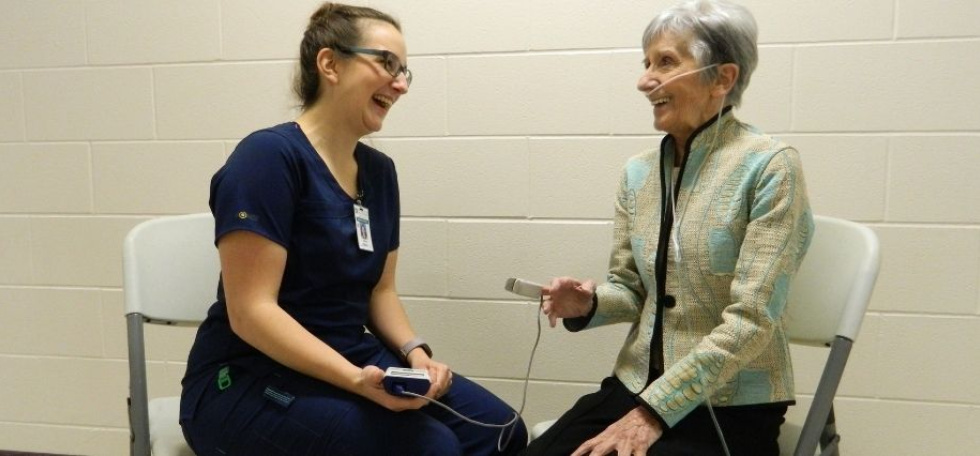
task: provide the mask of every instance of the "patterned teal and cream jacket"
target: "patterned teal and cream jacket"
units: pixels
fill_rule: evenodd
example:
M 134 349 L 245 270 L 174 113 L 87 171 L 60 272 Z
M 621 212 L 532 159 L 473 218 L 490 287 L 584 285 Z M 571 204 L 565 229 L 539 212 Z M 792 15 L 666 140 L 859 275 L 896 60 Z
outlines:
M 664 424 L 672 427 L 708 398 L 714 407 L 794 402 L 794 383 L 784 319 L 789 286 L 811 240 L 813 223 L 798 151 L 737 120 L 729 108 L 720 119 L 715 117 L 692 134 L 689 151 L 675 178 L 670 175 L 676 158 L 672 136 L 665 137 L 659 151 L 634 156 L 625 165 L 616 203 L 613 246 L 607 281 L 596 289 L 596 305 L 590 315 L 564 321 L 570 331 L 617 323 L 633 324 L 615 365 L 614 374 Z M 671 196 L 664 191 L 674 182 L 676 209 L 671 210 Z

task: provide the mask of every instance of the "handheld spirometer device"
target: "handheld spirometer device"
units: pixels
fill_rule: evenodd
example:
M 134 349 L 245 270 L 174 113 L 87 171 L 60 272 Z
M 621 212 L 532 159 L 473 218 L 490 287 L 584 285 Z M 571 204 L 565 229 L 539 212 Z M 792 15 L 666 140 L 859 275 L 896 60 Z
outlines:
M 431 381 L 427 370 L 423 369 L 418 369 L 394 367 L 388 367 L 383 378 L 382 383 L 386 391 L 390 394 L 398 396 L 413 396 L 405 393 L 413 393 L 416 395 L 424 395 L 430 388 Z

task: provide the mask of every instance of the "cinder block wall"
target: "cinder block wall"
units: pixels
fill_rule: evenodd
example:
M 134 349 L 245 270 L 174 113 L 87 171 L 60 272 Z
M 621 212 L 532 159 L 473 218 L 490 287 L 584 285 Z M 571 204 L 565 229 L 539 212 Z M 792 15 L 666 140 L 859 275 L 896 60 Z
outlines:
M 120 246 L 127 229 L 153 216 L 206 211 L 208 179 L 245 133 L 295 117 L 289 86 L 301 30 L 316 1 L 203 0 L 117 1 L 0 0 L 0 307 L 0 449 L 107 455 L 127 453 L 125 330 L 122 314 Z M 658 144 L 649 106 L 633 87 L 641 69 L 640 34 L 648 19 L 669 3 L 661 0 L 598 2 L 591 0 L 382 0 L 371 4 L 402 18 L 416 82 L 372 143 L 395 158 L 400 173 L 404 214 L 399 286 L 419 332 L 430 340 L 440 358 L 517 404 L 535 328 L 535 308 L 501 291 L 504 279 L 513 275 L 541 281 L 559 274 L 602 279 L 610 243 L 612 203 L 620 167 L 627 157 Z M 980 196 L 980 118 L 977 114 L 980 43 L 980 4 L 974 0 L 799 0 L 746 0 L 760 24 L 761 62 L 738 116 L 797 146 L 802 153 L 815 212 L 865 222 L 880 235 L 884 265 L 871 307 L 839 393 L 838 418 L 848 454 L 973 454 L 980 443 Z M 584 335 L 546 329 L 534 367 L 525 415 L 530 423 L 556 414 L 608 373 L 626 327 L 612 327 Z M 171 339 L 150 331 L 151 396 L 176 394 L 193 330 Z M 806 403 L 822 361 L 816 352 L 796 351 L 802 402 Z

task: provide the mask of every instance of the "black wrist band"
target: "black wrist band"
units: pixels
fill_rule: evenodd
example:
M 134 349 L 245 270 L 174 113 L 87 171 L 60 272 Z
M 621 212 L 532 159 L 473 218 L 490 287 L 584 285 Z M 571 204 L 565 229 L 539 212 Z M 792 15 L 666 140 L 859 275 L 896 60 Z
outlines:
M 417 337 L 404 344 L 399 350 L 403 358 L 407 361 L 409 353 L 413 350 L 417 348 L 421 348 L 431 359 L 432 355 L 432 350 L 424 340 L 419 337 Z

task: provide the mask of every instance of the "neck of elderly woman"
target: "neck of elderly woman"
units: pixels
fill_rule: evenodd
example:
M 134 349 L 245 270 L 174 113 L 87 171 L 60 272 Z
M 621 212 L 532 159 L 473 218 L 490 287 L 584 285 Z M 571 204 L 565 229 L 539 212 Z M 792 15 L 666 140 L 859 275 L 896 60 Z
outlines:
M 692 138 L 692 135 L 707 123 L 718 117 L 720 112 L 724 109 L 725 97 L 711 97 L 699 113 L 699 121 L 694 128 L 668 133 L 674 140 L 675 150 L 675 166 L 680 166 L 689 149 L 689 142 Z

